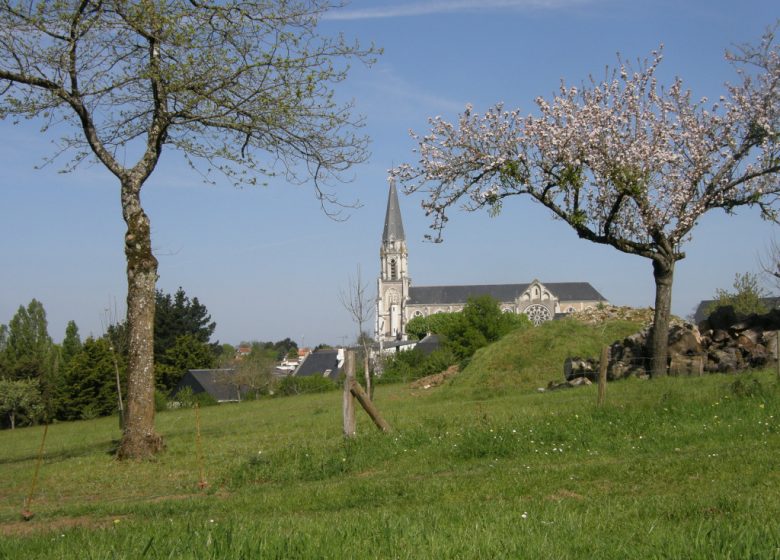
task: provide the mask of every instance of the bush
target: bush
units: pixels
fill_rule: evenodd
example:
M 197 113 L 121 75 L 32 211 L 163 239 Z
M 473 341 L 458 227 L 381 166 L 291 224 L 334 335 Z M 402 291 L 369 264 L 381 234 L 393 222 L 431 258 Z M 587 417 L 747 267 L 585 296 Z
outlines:
M 165 393 L 156 388 L 154 395 L 155 409 L 156 412 L 160 412 L 168 409 L 168 399 Z M 188 388 L 191 394 L 192 389 Z
M 426 356 L 418 349 L 396 353 L 388 358 L 385 363 L 382 375 L 376 379 L 378 383 L 408 382 L 442 372 L 452 365 L 458 362 L 458 357 L 448 348 L 440 348 Z
M 194 408 L 196 404 L 201 407 L 217 405 L 218 403 L 212 396 L 205 392 L 195 394 L 191 387 L 184 387 L 173 396 L 169 403 L 177 403 L 179 407 L 186 408 Z M 166 400 L 163 407 L 168 408 L 169 402 Z
M 321 393 L 337 389 L 339 385 L 329 378 L 317 375 L 303 377 L 291 376 L 286 377 L 280 382 L 278 394 L 285 396 L 314 393 Z

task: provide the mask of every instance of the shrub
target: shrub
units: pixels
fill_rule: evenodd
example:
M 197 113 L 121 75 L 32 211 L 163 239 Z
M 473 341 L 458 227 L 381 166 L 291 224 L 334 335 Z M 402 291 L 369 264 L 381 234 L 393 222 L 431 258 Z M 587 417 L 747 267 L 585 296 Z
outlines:
M 444 371 L 450 366 L 458 362 L 458 359 L 450 349 L 445 347 L 426 355 L 417 349 L 398 353 L 393 355 L 386 360 L 381 377 L 376 378 L 378 383 L 408 382 Z
M 338 385 L 334 381 L 327 377 L 316 375 L 303 377 L 289 376 L 284 378 L 279 385 L 279 394 L 285 396 L 314 393 L 320 393 L 337 389 Z

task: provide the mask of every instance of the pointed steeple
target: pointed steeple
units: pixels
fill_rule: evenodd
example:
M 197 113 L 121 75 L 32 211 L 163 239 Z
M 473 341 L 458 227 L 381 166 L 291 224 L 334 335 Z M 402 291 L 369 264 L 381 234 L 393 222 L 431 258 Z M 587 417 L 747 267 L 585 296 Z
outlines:
M 386 215 L 382 240 L 385 243 L 395 241 L 405 241 L 405 237 L 398 199 L 396 188 L 394 180 L 391 179 L 387 207 Z

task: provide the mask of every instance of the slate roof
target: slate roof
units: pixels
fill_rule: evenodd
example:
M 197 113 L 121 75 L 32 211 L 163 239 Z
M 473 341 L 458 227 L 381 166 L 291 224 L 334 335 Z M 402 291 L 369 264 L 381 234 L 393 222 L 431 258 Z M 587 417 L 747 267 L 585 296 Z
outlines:
M 340 372 L 338 365 L 338 350 L 318 350 L 309 354 L 293 375 L 300 376 L 309 376 L 318 375 L 322 376 L 327 370 L 330 370 L 329 378 L 333 380 L 337 380 Z
M 469 297 L 489 295 L 500 302 L 507 302 L 515 300 L 529 287 L 531 283 L 521 284 L 467 285 L 459 286 L 413 286 L 409 288 L 409 304 L 423 305 L 428 304 L 465 304 Z M 587 282 L 565 282 L 561 283 L 542 283 L 561 301 L 607 301 L 600 293 Z
M 395 183 L 391 182 L 389 193 L 382 240 L 383 242 L 394 241 L 404 241 L 405 237 L 398 199 Z
M 440 337 L 436 334 L 429 334 L 419 341 L 415 347 L 417 349 L 424 355 L 428 355 L 439 348 L 441 345 Z
M 209 369 L 189 370 L 180 381 L 174 391 L 174 396 L 182 389 L 186 387 L 191 387 L 194 394 L 205 392 L 219 402 L 228 401 L 237 401 L 238 397 L 235 386 L 226 382 L 226 378 L 235 373 L 235 369 L 230 368 L 226 369 Z

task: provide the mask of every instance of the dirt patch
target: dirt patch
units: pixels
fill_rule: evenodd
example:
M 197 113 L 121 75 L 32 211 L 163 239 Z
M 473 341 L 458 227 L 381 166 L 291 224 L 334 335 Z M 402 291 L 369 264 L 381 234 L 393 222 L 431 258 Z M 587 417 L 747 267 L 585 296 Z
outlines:
M 87 516 L 80 516 L 78 517 L 66 517 L 51 519 L 43 518 L 37 519 L 34 517 L 29 521 L 21 521 L 8 523 L 0 525 L 0 535 L 9 537 L 16 536 L 23 536 L 41 533 L 61 532 L 75 528 L 104 529 L 114 526 L 126 520 L 128 516 L 122 516 L 99 518 L 95 518 Z
M 568 499 L 582 500 L 585 497 L 575 492 L 564 489 L 560 489 L 553 494 L 547 497 L 548 500 L 561 501 Z
M 453 365 L 443 372 L 419 379 L 410 384 L 410 387 L 414 389 L 430 389 L 441 385 L 446 381 L 454 376 L 459 372 L 459 368 L 457 365 Z

